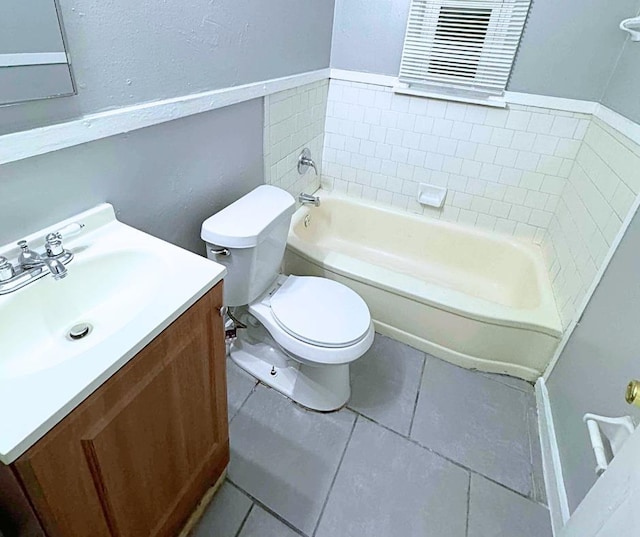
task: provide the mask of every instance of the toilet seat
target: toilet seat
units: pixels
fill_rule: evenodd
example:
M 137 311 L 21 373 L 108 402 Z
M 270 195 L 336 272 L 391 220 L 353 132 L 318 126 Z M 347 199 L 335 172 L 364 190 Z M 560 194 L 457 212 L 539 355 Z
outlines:
M 354 292 L 342 284 L 324 278 L 288 276 L 280 275 L 267 292 L 257 300 L 248 306 L 249 313 L 258 319 L 281 347 L 302 361 L 311 365 L 334 365 L 347 364 L 359 358 L 373 343 L 374 329 L 368 308 L 362 299 Z M 325 295 L 322 300 L 318 299 L 316 293 L 320 290 L 324 291 Z M 334 323 L 334 319 L 344 320 L 344 323 Z M 284 289 L 280 297 L 275 297 Z M 271 304 L 275 302 L 275 311 Z
M 355 344 L 365 336 L 369 328 L 371 321 L 369 310 L 363 299 L 349 288 L 337 282 L 325 278 L 289 276 L 286 280 L 271 298 L 270 303 L 271 310 L 276 321 L 286 332 L 304 342 L 322 347 L 339 348 Z

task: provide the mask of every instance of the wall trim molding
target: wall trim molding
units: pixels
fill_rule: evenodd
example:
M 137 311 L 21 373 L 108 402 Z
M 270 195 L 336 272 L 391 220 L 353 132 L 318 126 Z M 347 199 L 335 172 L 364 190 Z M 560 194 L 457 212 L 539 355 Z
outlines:
M 505 98 L 508 104 L 512 104 L 553 109 L 568 112 L 591 114 L 595 113 L 599 105 L 597 102 L 563 98 L 543 95 L 506 91 Z
M 560 531 L 569 519 L 570 515 L 561 462 L 547 387 L 544 379 L 540 378 L 536 383 L 535 390 L 538 415 L 538 423 L 545 485 L 550 513 L 554 537 L 560 535 Z
M 628 138 L 635 143 L 640 144 L 640 124 L 638 124 L 617 112 L 601 104 L 599 104 L 594 114 L 594 116 Z
M 234 87 L 229 87 L 130 106 L 83 116 L 70 121 L 0 136 L 0 164 L 12 162 L 139 129 L 236 104 L 325 79 L 329 78 L 330 68 L 325 68 L 289 76 L 251 83 Z
M 393 88 L 398 82 L 398 78 L 393 76 L 371 73 L 338 69 L 331 68 L 330 71 L 330 79 L 354 82 L 369 84 Z

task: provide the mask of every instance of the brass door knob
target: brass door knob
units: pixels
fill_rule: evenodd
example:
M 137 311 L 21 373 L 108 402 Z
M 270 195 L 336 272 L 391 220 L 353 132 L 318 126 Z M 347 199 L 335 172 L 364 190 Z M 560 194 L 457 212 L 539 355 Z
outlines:
M 625 397 L 626 403 L 640 407 L 640 381 L 636 380 L 631 380 L 626 389 Z

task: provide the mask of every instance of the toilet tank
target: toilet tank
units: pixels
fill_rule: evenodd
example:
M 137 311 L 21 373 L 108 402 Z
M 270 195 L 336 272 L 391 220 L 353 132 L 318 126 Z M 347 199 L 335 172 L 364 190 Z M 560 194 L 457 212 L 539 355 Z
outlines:
M 237 306 L 249 304 L 265 292 L 278 275 L 285 250 L 291 217 L 295 209 L 295 200 L 290 194 L 279 188 L 268 185 L 262 185 L 206 220 L 202 226 L 201 237 L 207 244 L 207 257 L 226 266 L 228 273 L 224 281 L 224 304 L 230 306 Z M 222 248 L 229 250 L 229 255 L 214 254 L 213 250 Z

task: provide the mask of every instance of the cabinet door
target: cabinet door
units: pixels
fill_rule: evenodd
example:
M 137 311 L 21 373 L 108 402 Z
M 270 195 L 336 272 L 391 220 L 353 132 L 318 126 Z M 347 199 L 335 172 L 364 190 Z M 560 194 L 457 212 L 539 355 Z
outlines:
M 194 305 L 14 464 L 49 536 L 117 536 L 122 537 L 167 536 L 176 534 L 207 489 L 213 485 L 226 466 L 229 458 L 226 394 L 224 332 L 219 311 L 222 303 L 222 288 L 220 284 Z

